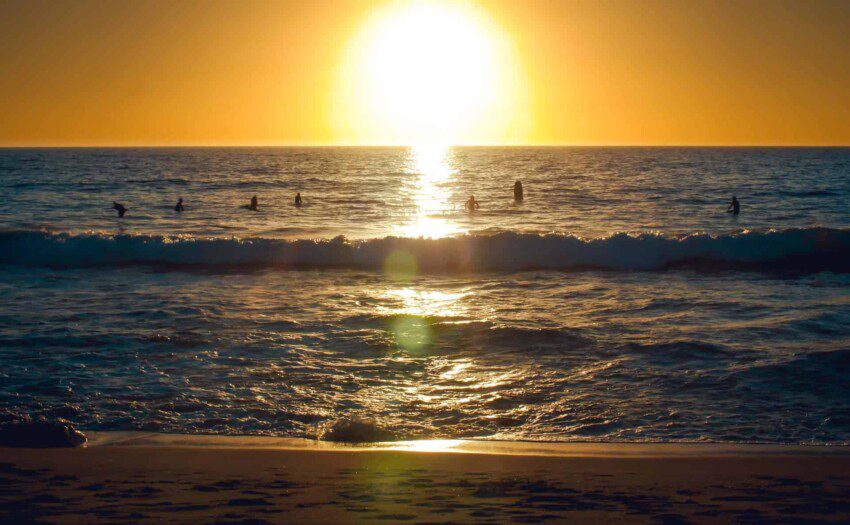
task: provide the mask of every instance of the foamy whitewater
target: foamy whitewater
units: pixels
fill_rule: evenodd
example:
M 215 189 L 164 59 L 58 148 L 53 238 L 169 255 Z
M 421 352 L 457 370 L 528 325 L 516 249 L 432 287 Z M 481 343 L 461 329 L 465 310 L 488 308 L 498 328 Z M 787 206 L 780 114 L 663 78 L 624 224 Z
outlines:
M 850 150 L 802 148 L 431 148 L 201 148 L 193 149 L 0 149 L 0 422 L 29 415 L 68 420 L 84 429 L 274 435 L 349 440 L 464 438 L 552 440 L 713 441 L 848 444 L 850 432 Z M 466 213 L 462 205 L 471 193 L 482 205 L 475 214 Z M 739 217 L 724 212 L 733 193 L 742 203 Z M 513 202 L 513 181 L 523 180 L 525 201 Z M 115 200 L 130 209 L 122 220 L 109 208 Z M 260 211 L 241 209 L 255 193 Z M 179 196 L 186 202 L 183 214 L 172 209 Z M 305 198 L 302 208 L 291 205 L 297 191 Z

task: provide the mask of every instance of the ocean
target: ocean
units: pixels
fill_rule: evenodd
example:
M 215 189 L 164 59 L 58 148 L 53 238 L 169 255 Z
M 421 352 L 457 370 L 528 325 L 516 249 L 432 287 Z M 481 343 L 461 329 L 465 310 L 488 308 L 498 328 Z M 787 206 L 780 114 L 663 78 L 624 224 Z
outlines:
M 0 157 L 0 421 L 29 416 L 68 420 L 82 429 L 291 436 L 349 440 L 460 438 L 556 441 L 686 441 L 849 444 L 850 431 L 850 148 L 438 148 L 274 148 L 2 149 Z M 739 216 L 725 212 L 732 194 L 742 203 Z M 524 184 L 525 200 L 512 200 L 515 180 Z M 481 204 L 473 214 L 463 208 L 470 194 Z M 129 208 L 123 219 L 110 209 L 115 200 Z M 244 210 L 253 194 L 259 199 L 259 211 Z M 304 206 L 293 206 L 296 191 L 302 194 Z M 173 211 L 182 196 L 186 211 Z

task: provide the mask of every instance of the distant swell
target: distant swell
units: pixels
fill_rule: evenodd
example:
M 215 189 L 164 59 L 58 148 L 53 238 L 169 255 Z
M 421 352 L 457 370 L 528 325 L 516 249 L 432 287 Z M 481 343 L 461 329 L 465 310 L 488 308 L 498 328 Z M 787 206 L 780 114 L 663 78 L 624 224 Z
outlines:
M 687 267 L 699 269 L 737 268 L 761 270 L 783 269 L 806 272 L 827 270 L 850 272 L 850 229 L 808 228 L 719 235 L 695 234 L 677 237 L 648 234 L 634 236 L 623 234 L 588 240 L 566 235 L 542 235 L 505 232 L 494 235 L 471 235 L 441 239 L 417 239 L 390 237 L 351 242 L 342 237 L 330 240 L 216 239 L 136 235 L 62 234 L 37 231 L 0 231 L 0 263 L 29 266 L 72 268 L 142 265 L 173 267 L 282 268 L 344 268 L 382 270 L 390 259 L 408 270 L 443 272 L 606 269 L 611 270 L 657 270 L 675 267 Z

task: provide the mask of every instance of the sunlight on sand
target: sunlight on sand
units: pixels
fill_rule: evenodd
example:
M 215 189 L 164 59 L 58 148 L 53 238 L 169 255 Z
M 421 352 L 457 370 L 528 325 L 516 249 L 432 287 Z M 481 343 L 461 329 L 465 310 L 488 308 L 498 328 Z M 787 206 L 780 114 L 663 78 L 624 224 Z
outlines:
M 422 440 L 399 442 L 394 444 L 398 449 L 419 452 L 448 452 L 457 448 L 464 443 L 464 440 L 441 440 Z

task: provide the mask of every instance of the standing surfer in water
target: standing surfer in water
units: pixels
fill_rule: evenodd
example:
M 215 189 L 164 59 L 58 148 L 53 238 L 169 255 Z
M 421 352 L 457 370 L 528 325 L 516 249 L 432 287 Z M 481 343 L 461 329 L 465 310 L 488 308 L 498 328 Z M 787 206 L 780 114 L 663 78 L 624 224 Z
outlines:
M 258 211 L 258 199 L 256 195 L 255 195 L 251 198 L 249 206 L 246 208 L 252 211 Z
M 521 181 L 517 180 L 514 185 L 513 192 L 514 190 L 514 198 L 516 202 L 524 200 L 524 195 L 523 186 Z
M 736 197 L 737 196 L 733 196 L 731 201 L 727 209 L 727 212 L 737 216 L 740 212 L 740 206 L 739 202 Z
M 177 212 L 183 212 L 184 210 L 183 200 L 182 197 L 180 197 L 174 209 Z
M 300 207 L 302 204 L 302 200 L 300 192 L 298 192 L 295 197 L 294 204 L 296 207 Z
M 470 213 L 475 211 L 475 210 L 479 209 L 480 205 L 479 205 L 478 201 L 475 200 L 474 195 L 470 195 L 469 199 L 465 202 L 465 207 Z
M 113 204 L 112 209 L 114 209 L 118 212 L 118 216 L 119 218 L 123 218 L 127 210 L 128 209 L 121 204 L 114 201 L 113 200 Z

